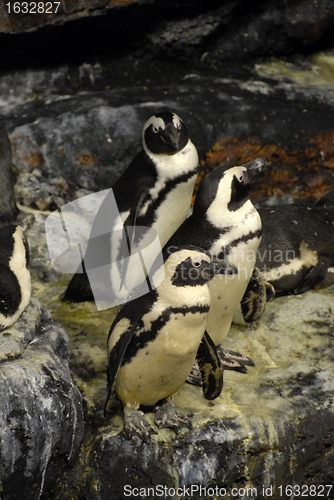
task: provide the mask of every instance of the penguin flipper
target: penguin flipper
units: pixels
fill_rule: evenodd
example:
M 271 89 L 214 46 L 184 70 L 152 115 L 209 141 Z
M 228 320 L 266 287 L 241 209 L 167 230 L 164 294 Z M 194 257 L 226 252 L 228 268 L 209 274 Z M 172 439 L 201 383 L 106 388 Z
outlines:
M 259 320 L 264 312 L 266 306 L 267 298 L 267 289 L 266 284 L 261 275 L 259 269 L 255 267 L 251 278 L 249 282 L 243 297 L 241 301 L 241 308 L 244 319 L 246 323 L 251 323 Z
M 121 257 L 118 261 L 119 263 L 119 269 L 121 278 L 120 291 L 124 284 L 129 264 L 129 260 L 126 256 L 131 256 L 133 248 L 133 244 L 135 237 L 136 222 L 139 210 L 141 206 L 146 193 L 142 193 L 139 198 L 135 206 L 131 209 L 130 213 L 123 224 L 123 231 L 121 247 L 120 253 Z
M 109 359 L 107 377 L 108 377 L 107 382 L 108 391 L 104 409 L 104 417 L 106 414 L 108 402 L 113 394 L 117 376 L 127 349 L 133 337 L 135 329 L 132 325 L 129 329 L 122 334 L 117 342 L 110 352 Z M 113 325 L 111 328 L 113 329 Z M 110 332 L 109 335 L 110 338 Z
M 223 387 L 223 369 L 218 355 L 216 350 L 216 346 L 207 332 L 205 332 L 201 341 L 196 357 L 201 375 L 203 394 L 206 400 L 215 400 L 220 394 Z

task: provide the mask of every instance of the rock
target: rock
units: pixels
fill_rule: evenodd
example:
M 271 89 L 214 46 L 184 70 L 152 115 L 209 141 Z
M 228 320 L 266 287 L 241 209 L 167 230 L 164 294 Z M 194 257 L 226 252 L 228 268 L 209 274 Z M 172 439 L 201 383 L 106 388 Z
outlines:
M 190 44 L 183 37 L 187 16 L 178 12 L 176 30 L 164 19 L 149 19 L 151 39 L 147 58 L 142 46 L 117 63 L 88 60 L 47 69 L 14 71 L 0 76 L 2 95 L 0 113 L 10 137 L 18 178 L 15 194 L 24 211 L 40 209 L 29 237 L 33 291 L 32 309 L 39 318 L 38 299 L 43 300 L 54 318 L 67 329 L 72 356 L 68 373 L 68 346 L 64 345 L 65 332 L 42 316 L 46 331 L 38 329 L 39 319 L 33 320 L 32 335 L 21 334 L 24 314 L 16 326 L 22 341 L 8 339 L 16 359 L 1 363 L 1 371 L 21 361 L 37 370 L 37 375 L 26 380 L 27 388 L 35 382 L 40 399 L 27 399 L 33 424 L 18 424 L 23 409 L 19 406 L 8 426 L 6 418 L 0 425 L 6 429 L 2 455 L 3 500 L 23 497 L 50 500 L 124 498 L 124 487 L 187 487 L 193 484 L 209 488 L 257 488 L 258 499 L 271 496 L 262 489 L 275 488 L 276 498 L 290 497 L 285 488 L 290 484 L 309 486 L 333 483 L 333 289 L 307 292 L 304 296 L 280 298 L 269 304 L 264 317 L 255 327 L 246 327 L 237 320 L 223 346 L 249 355 L 257 365 L 246 375 L 226 371 L 224 392 L 216 402 L 206 403 L 199 388 L 184 385 L 175 398 L 178 410 L 192 416 L 194 430 L 175 436 L 172 431 L 161 430 L 151 446 L 126 440 L 122 430 L 122 411 L 118 407 L 103 420 L 103 409 L 106 393 L 106 337 L 116 310 L 97 312 L 94 304 L 69 305 L 58 302 L 70 277 L 52 270 L 44 234 L 44 223 L 47 213 L 78 197 L 110 186 L 140 147 L 142 126 L 147 117 L 166 105 L 182 116 L 200 153 L 203 171 L 220 164 L 243 163 L 260 155 L 268 160 L 268 167 L 256 185 L 255 200 L 273 203 L 298 197 L 318 197 L 333 181 L 332 156 L 334 96 L 330 52 L 296 62 L 269 61 L 235 71 L 218 63 L 225 57 L 240 57 L 264 49 L 265 43 L 257 45 L 255 28 L 251 33 L 248 53 L 239 29 L 236 49 L 224 46 L 218 35 L 231 32 L 238 3 L 213 4 L 225 18 L 217 21 L 196 1 L 189 29 Z M 301 40 L 304 11 L 298 19 L 298 7 L 307 3 L 288 2 L 283 4 L 257 3 L 257 16 L 251 14 L 253 5 L 244 10 L 241 18 L 264 28 L 279 20 L 278 8 L 285 12 L 278 25 L 283 45 L 276 50 L 287 50 L 287 40 Z M 80 21 L 49 29 L 45 36 L 58 40 L 55 52 L 60 54 L 63 42 L 72 52 L 67 33 L 80 25 Z M 166 61 L 148 66 L 147 62 L 162 53 L 160 46 L 168 49 L 170 58 L 194 55 L 190 65 L 184 63 L 181 71 Z M 10 38 L 12 46 L 37 47 L 37 33 L 45 28 Z M 319 32 L 304 32 L 310 41 L 326 36 L 328 17 L 321 10 L 328 5 L 324 0 L 317 11 L 323 14 L 324 25 L 318 20 Z M 55 371 L 51 374 L 39 371 L 34 351 L 44 344 L 39 353 Z M 147 2 L 133 7 L 138 27 L 144 31 L 138 8 L 150 9 L 156 3 Z M 24 453 L 17 459 L 17 441 L 25 432 Z M 193 498 L 212 498 L 215 493 L 204 493 L 194 491 Z M 107 17 L 98 43 L 103 39 L 112 16 Z M 199 63 L 207 39 L 212 49 Z M 81 399 L 84 403 L 86 425 L 83 437 Z M 203 70 L 204 65 L 219 67 L 213 75 Z M 40 414 L 42 423 L 37 434 L 34 417 Z M 285 35 L 287 10 L 293 22 Z M 73 434 L 75 408 L 78 417 L 77 434 Z M 13 49 L 9 63 L 20 64 Z M 83 54 L 92 39 L 78 45 Z M 276 31 L 268 46 L 275 50 Z M 57 414 L 47 409 L 50 397 Z M 130 21 L 124 30 L 124 40 L 132 27 Z M 168 497 L 188 498 L 182 491 Z M 267 12 L 270 20 L 265 27 L 262 15 Z M 166 9 L 176 9 L 178 4 L 169 2 Z M 135 67 L 127 75 L 130 61 Z M 100 26 L 103 12 L 94 26 Z M 81 42 L 84 25 L 78 31 Z M 45 387 L 53 376 L 54 385 Z M 8 455 L 15 462 L 5 462 Z
M 318 2 L 311 0 L 288 0 L 284 2 L 269 2 L 262 0 L 245 4 L 242 0 L 230 0 L 226 2 L 196 0 L 167 2 L 147 0 L 136 1 L 94 0 L 73 0 L 54 5 L 50 13 L 20 14 L 13 12 L 15 2 L 11 2 L 11 11 L 8 15 L 8 4 L 2 7 L 0 26 L 0 41 L 6 41 L 7 49 L 2 58 L 2 64 L 11 68 L 37 61 L 46 64 L 65 59 L 81 59 L 84 53 L 86 58 L 103 54 L 114 59 L 117 66 L 135 74 L 134 61 L 143 69 L 148 62 L 155 62 L 159 68 L 159 59 L 170 59 L 175 62 L 198 68 L 224 68 L 226 61 L 245 61 L 252 57 L 267 55 L 280 55 L 304 50 L 309 47 L 330 46 L 333 23 L 333 6 L 331 0 L 322 0 Z M 23 44 L 26 49 L 23 54 L 20 50 Z M 139 56 L 144 60 L 138 63 Z M 132 51 L 134 58 L 128 56 Z
M 79 391 L 73 383 L 69 369 L 69 361 L 70 353 L 67 334 L 64 329 L 53 321 L 47 308 L 34 297 L 30 304 L 17 322 L 0 334 L 0 382 L 1 388 L 0 419 L 1 441 L 0 484 L 1 498 L 11 500 L 24 498 L 32 500 L 41 498 L 44 488 L 57 477 L 76 455 L 83 436 L 83 418 L 82 399 Z
M 17 214 L 17 210 L 14 195 L 14 189 L 15 177 L 12 164 L 11 146 L 3 123 L 0 120 L 0 184 L 1 188 L 0 205 L 0 222 L 8 222 L 14 219 Z
M 150 115 L 164 107 L 175 110 L 183 119 L 197 148 L 206 171 L 220 164 L 229 165 L 244 163 L 260 155 L 268 161 L 268 167 L 256 181 L 254 198 L 256 202 L 281 199 L 287 201 L 299 197 L 316 199 L 324 193 L 332 181 L 332 145 L 334 137 L 332 118 L 334 102 L 333 82 L 328 69 L 334 57 L 329 53 L 302 63 L 305 69 L 292 65 L 264 64 L 256 66 L 248 79 L 242 79 L 189 75 L 176 85 L 145 88 L 136 87 L 57 96 L 57 91 L 62 91 L 67 72 L 64 67 L 53 74 L 53 84 L 41 93 L 38 103 L 32 96 L 52 77 L 47 71 L 39 72 L 32 78 L 31 71 L 18 73 L 16 79 L 4 77 L 1 83 L 5 90 L 3 98 L 9 105 L 0 109 L 11 141 L 14 163 L 19 172 L 15 195 L 19 203 L 32 208 L 54 210 L 78 196 L 110 187 L 141 147 L 141 133 L 143 124 Z M 309 82 L 309 74 L 318 73 L 319 87 Z M 101 68 L 103 82 L 108 68 Z M 10 85 L 15 88 L 13 95 L 9 94 Z
M 177 436 L 171 430 L 161 430 L 150 446 L 140 442 L 128 441 L 123 432 L 122 409 L 116 405 L 108 413 L 107 419 L 103 419 L 103 408 L 106 395 L 106 341 L 108 329 L 116 313 L 115 309 L 97 312 L 94 304 L 67 305 L 59 303 L 59 296 L 64 290 L 69 277 L 54 274 L 50 282 L 33 279 L 34 295 L 40 297 L 47 303 L 54 317 L 64 325 L 69 333 L 72 354 L 71 369 L 73 379 L 81 391 L 85 404 L 85 432 L 79 456 L 70 468 L 60 460 L 64 473 L 45 483 L 42 500 L 67 500 L 72 497 L 98 500 L 124 498 L 125 494 L 140 493 L 135 488 L 157 488 L 150 497 L 171 498 L 174 489 L 181 488 L 175 497 L 185 499 L 191 485 L 203 486 L 200 492 L 193 487 L 193 498 L 212 498 L 218 486 L 221 498 L 225 489 L 232 496 L 232 488 L 245 488 L 257 498 L 267 498 L 272 487 L 273 498 L 289 498 L 289 484 L 307 487 L 333 484 L 334 463 L 332 451 L 334 444 L 333 365 L 334 306 L 333 295 L 334 287 L 323 290 L 310 291 L 300 296 L 281 297 L 268 304 L 265 314 L 255 326 L 245 326 L 239 310 L 229 335 L 224 342 L 224 348 L 241 351 L 257 363 L 246 375 L 228 371 L 224 372 L 224 387 L 222 395 L 213 402 L 205 401 L 199 388 L 185 384 L 175 396 L 176 408 L 182 413 L 191 416 L 193 431 L 184 431 Z M 47 250 L 42 242 L 43 216 L 39 214 L 29 236 L 29 244 L 44 266 L 44 272 L 48 276 Z M 33 258 L 31 271 L 34 278 L 38 266 L 34 267 Z M 153 424 L 153 413 L 147 413 L 147 419 Z M 241 494 L 236 498 L 248 498 Z
M 193 488 L 193 499 L 212 498 L 216 487 L 221 491 L 216 497 L 223 498 L 223 490 L 239 498 L 289 498 L 284 489 L 292 484 L 308 489 L 312 486 L 331 485 L 334 479 L 334 461 L 333 457 L 334 391 L 333 337 L 334 333 L 333 297 L 334 287 L 325 291 L 310 291 L 301 296 L 282 297 L 269 304 L 263 318 L 256 326 L 250 327 L 236 322 L 226 340 L 225 347 L 239 350 L 253 359 L 257 365 L 246 374 L 225 371 L 223 394 L 213 402 L 205 401 L 199 388 L 185 384 L 175 396 L 176 407 L 184 414 L 192 415 L 193 430 L 181 432 L 177 437 L 171 430 L 161 430 L 150 445 L 127 439 L 122 431 L 122 410 L 116 406 L 103 422 L 103 401 L 99 402 L 91 416 L 93 426 L 88 434 L 77 465 L 61 479 L 62 491 L 55 486 L 51 500 L 72 498 L 80 490 L 82 498 L 96 500 L 119 499 L 139 495 L 138 487 L 149 498 L 189 498 L 184 492 Z M 147 413 L 146 418 L 153 424 L 153 413 Z M 272 489 L 273 495 L 265 495 L 263 489 Z M 241 490 L 249 488 L 249 497 Z M 178 493 L 171 493 L 179 487 Z

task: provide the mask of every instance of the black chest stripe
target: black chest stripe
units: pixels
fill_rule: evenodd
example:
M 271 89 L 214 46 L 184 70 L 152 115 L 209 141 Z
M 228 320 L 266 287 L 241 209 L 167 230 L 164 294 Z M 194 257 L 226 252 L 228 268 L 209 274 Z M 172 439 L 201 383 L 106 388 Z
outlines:
M 158 335 L 161 329 L 167 324 L 170 319 L 172 315 L 179 314 L 197 314 L 195 313 L 206 314 L 209 310 L 209 306 L 203 306 L 197 305 L 197 306 L 173 308 L 169 308 L 164 311 L 162 315 L 158 318 L 151 324 L 151 328 L 147 331 L 144 331 L 134 336 L 127 349 L 122 362 L 122 365 L 129 363 L 131 360 L 140 350 L 145 348 L 149 343 L 154 341 Z M 113 348 L 117 348 L 117 345 Z
M 227 258 L 227 257 L 234 247 L 238 246 L 241 243 L 246 243 L 251 240 L 255 238 L 256 238 L 260 239 L 262 234 L 262 229 L 260 229 L 254 232 L 250 232 L 247 234 L 234 240 L 224 247 L 222 248 L 222 252 L 221 252 L 216 256 L 220 259 L 224 259 Z
M 152 200 L 145 214 L 137 218 L 136 224 L 144 226 L 151 226 L 156 219 L 156 212 L 158 208 L 163 202 L 167 197 L 168 195 L 178 184 L 185 183 L 197 174 L 197 168 L 173 179 L 167 180 L 164 188 L 159 192 L 159 196 L 153 201 Z M 143 200 L 143 205 L 147 200 L 147 198 Z

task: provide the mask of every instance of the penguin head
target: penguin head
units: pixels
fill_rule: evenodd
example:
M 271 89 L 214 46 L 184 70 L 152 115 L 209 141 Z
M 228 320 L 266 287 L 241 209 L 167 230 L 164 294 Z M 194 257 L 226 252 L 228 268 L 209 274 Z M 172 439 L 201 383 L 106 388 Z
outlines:
M 194 214 L 198 216 L 206 215 L 211 222 L 218 226 L 220 225 L 217 221 L 223 220 L 222 214 L 232 212 L 234 216 L 239 209 L 250 199 L 251 185 L 251 181 L 256 174 L 263 168 L 266 163 L 263 159 L 256 159 L 242 166 L 238 166 L 227 168 L 223 166 L 215 169 L 202 181 L 194 205 Z
M 181 247 L 170 247 L 168 257 L 165 261 L 164 268 L 165 276 L 164 280 L 172 290 L 181 287 L 200 287 L 204 285 L 213 278 L 216 274 L 237 274 L 237 268 L 223 260 L 218 260 L 214 258 L 206 251 L 201 248 L 189 245 Z M 161 272 L 161 269 L 156 272 Z
M 174 113 L 170 112 L 161 112 L 149 118 L 149 119 L 145 124 L 143 130 L 143 146 L 145 151 L 158 155 L 172 155 L 182 150 L 187 144 L 189 139 L 186 127 L 180 117 Z

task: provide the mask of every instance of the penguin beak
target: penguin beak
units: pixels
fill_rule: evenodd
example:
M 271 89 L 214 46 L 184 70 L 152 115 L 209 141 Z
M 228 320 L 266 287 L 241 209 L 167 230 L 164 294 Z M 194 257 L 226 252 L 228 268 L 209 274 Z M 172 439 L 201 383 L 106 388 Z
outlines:
M 202 274 L 203 278 L 207 280 L 211 280 L 215 275 L 220 274 L 224 274 L 231 275 L 238 274 L 238 270 L 237 267 L 229 263 L 224 260 L 219 260 L 216 258 L 212 258 L 211 262 L 207 267 L 203 269 Z
M 246 184 L 250 183 L 253 178 L 260 172 L 263 170 L 267 163 L 266 161 L 261 158 L 257 158 L 257 159 L 251 161 L 245 164 L 244 166 L 247 170 L 246 174 L 244 177 L 244 184 Z
M 165 135 L 166 143 L 172 147 L 175 151 L 179 150 L 180 144 L 180 130 L 175 128 L 175 127 L 170 124 L 168 124 L 165 130 Z

